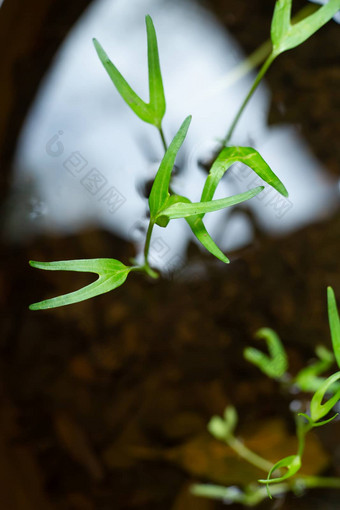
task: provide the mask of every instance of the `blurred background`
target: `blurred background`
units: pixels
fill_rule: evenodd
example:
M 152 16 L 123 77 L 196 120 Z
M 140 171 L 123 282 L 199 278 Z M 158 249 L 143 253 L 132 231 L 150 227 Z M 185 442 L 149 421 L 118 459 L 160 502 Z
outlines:
M 292 375 L 312 360 L 316 344 L 330 345 L 326 308 L 326 285 L 332 285 L 339 300 L 339 109 L 339 27 L 333 20 L 302 46 L 281 56 L 273 65 L 242 119 L 232 142 L 256 147 L 289 189 L 289 199 L 284 200 L 269 189 L 248 204 L 207 217 L 207 229 L 233 262 L 225 267 L 197 246 L 183 221 L 173 221 L 168 229 L 156 229 L 151 248 L 152 263 L 164 274 L 159 282 L 135 277 L 114 292 L 70 307 L 41 312 L 29 312 L 28 304 L 79 288 L 90 280 L 88 275 L 45 273 L 30 268 L 27 261 L 114 257 L 126 262 L 140 252 L 147 219 L 147 193 L 163 154 L 157 130 L 136 118 L 119 97 L 93 50 L 91 39 L 96 37 L 137 92 L 147 98 L 145 14 L 151 14 L 156 27 L 167 105 L 163 128 L 169 142 L 188 113 L 194 115 L 189 134 L 176 162 L 174 186 L 179 192 L 198 200 L 206 175 L 205 166 L 254 79 L 255 66 L 266 54 L 274 1 L 219 0 L 191 1 L 149 0 L 43 1 L 4 1 L 0 8 L 1 67 L 2 71 L 0 132 L 2 221 L 0 285 L 2 308 L 0 403 L 0 491 L 3 510 L 68 509 L 72 510 L 222 508 L 224 504 L 190 496 L 190 484 L 198 482 L 243 486 L 262 475 L 208 435 L 205 426 L 213 414 L 221 414 L 228 403 L 239 409 L 239 435 L 258 452 L 273 462 L 295 450 L 294 423 L 288 407 L 292 397 L 243 360 L 243 347 L 254 344 L 253 335 L 260 326 L 276 329 L 287 348 Z M 311 437 L 303 472 L 340 476 L 339 426 L 335 423 Z M 339 494 L 334 491 L 309 491 L 302 499 L 292 496 L 262 503 L 258 508 L 338 508 Z M 237 164 L 222 181 L 216 197 L 242 192 L 260 183 L 247 168 Z M 306 6 L 304 1 L 294 1 L 294 12 Z

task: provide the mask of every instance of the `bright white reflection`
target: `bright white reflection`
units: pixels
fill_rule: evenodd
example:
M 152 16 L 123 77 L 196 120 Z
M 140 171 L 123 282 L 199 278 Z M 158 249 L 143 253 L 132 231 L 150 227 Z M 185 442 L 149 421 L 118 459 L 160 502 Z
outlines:
M 197 159 L 206 155 L 216 139 L 224 135 L 233 116 L 251 85 L 254 75 L 245 77 L 226 88 L 216 87 L 244 58 L 236 43 L 225 32 L 214 17 L 191 1 L 157 0 L 97 0 L 84 14 L 62 46 L 43 84 L 23 130 L 16 159 L 15 187 L 19 192 L 19 198 L 13 198 L 15 212 L 9 223 L 20 238 L 30 232 L 47 231 L 73 232 L 90 224 L 96 224 L 109 229 L 125 238 L 138 240 L 140 224 L 145 225 L 146 202 L 138 191 L 145 181 L 152 178 L 162 156 L 162 148 L 158 133 L 154 127 L 141 122 L 128 108 L 115 90 L 95 53 L 91 40 L 95 36 L 130 83 L 142 97 L 147 98 L 146 40 L 144 18 L 146 12 L 152 15 L 157 32 L 167 103 L 164 127 L 168 142 L 190 112 L 193 118 L 187 139 L 178 159 L 178 165 L 182 171 L 173 183 L 176 190 L 198 201 L 206 175 L 197 165 Z M 267 117 L 270 96 L 263 84 L 256 93 L 237 129 L 234 141 L 238 144 L 255 145 L 290 190 L 289 200 L 283 200 L 271 188 L 251 201 L 250 206 L 268 231 L 278 233 L 297 228 L 330 211 L 338 196 L 335 186 L 325 178 L 325 172 L 293 127 L 284 126 L 268 128 Z M 158 266 L 180 263 L 190 234 L 184 220 L 171 222 L 166 230 L 157 228 L 152 250 L 154 264 Z M 235 214 L 226 222 L 229 212 L 208 214 L 206 224 L 224 250 L 249 242 L 251 228 Z M 258 184 L 256 177 L 245 168 L 232 169 L 220 185 L 216 198 L 243 191 Z M 33 190 L 30 194 L 31 211 L 28 220 L 25 208 L 20 209 L 20 190 Z

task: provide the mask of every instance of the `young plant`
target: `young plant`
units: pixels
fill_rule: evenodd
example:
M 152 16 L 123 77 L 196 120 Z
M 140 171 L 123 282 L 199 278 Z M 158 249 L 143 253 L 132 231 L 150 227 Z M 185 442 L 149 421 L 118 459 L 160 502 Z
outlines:
M 223 487 L 212 485 L 195 485 L 192 489 L 193 494 L 201 496 L 241 503 L 247 506 L 255 506 L 268 496 L 283 494 L 290 491 L 297 493 L 303 488 L 340 488 L 340 478 L 299 475 L 295 477 L 301 468 L 307 433 L 312 429 L 328 424 L 337 417 L 337 413 L 327 419 L 327 416 L 340 399 L 340 389 L 339 384 L 340 370 L 325 378 L 316 378 L 315 373 L 321 373 L 320 365 L 312 365 L 313 369 L 309 373 L 311 377 L 305 377 L 304 391 L 314 391 L 311 401 L 309 414 L 299 413 L 295 415 L 298 448 L 297 453 L 289 455 L 273 464 L 249 449 L 234 435 L 237 423 L 237 413 L 234 407 L 230 406 L 226 409 L 223 418 L 215 415 L 208 424 L 208 431 L 217 439 L 224 442 L 246 461 L 264 471 L 268 472 L 267 478 L 258 480 L 259 485 L 250 484 L 242 490 L 231 487 Z M 257 332 L 256 336 L 267 341 L 270 357 L 254 348 L 246 348 L 244 352 L 245 358 L 254 364 L 268 376 L 276 380 L 290 380 L 287 373 L 288 365 L 287 356 L 279 337 L 271 330 L 266 327 Z M 340 320 L 333 289 L 330 286 L 327 290 L 328 300 L 328 314 L 334 357 L 326 350 L 318 349 L 323 369 L 329 369 L 335 358 L 340 369 Z M 301 371 L 299 376 L 290 383 L 292 387 L 301 377 Z M 261 484 L 266 486 L 265 492 Z M 329 398 L 323 403 L 325 397 Z
M 291 18 L 292 0 L 276 0 L 274 11 L 271 24 L 271 38 L 272 48 L 270 53 L 257 75 L 251 88 L 245 99 L 241 105 L 223 141 L 223 145 L 228 145 L 240 118 L 249 101 L 274 60 L 281 54 L 300 45 L 308 39 L 323 26 L 332 19 L 340 8 L 340 0 L 330 0 L 315 12 L 310 13 L 307 10 L 307 16 L 301 20 L 298 16 L 298 21 L 292 23 Z
M 237 161 L 246 164 L 264 181 L 284 196 L 289 196 L 286 188 L 257 151 L 250 147 L 224 147 L 213 163 L 203 188 L 200 201 L 192 203 L 189 198 L 174 193 L 171 188 L 171 177 L 177 154 L 185 139 L 191 120 L 191 116 L 186 117 L 169 146 L 167 146 L 162 126 L 166 105 L 158 52 L 156 33 L 150 16 L 146 16 L 146 24 L 148 55 L 149 103 L 145 102 L 131 87 L 107 55 L 98 41 L 93 40 L 98 56 L 117 90 L 127 104 L 140 119 L 155 126 L 159 132 L 163 143 L 165 153 L 155 177 L 148 201 L 150 216 L 144 247 L 144 262 L 139 265 L 125 265 L 116 259 L 104 259 L 43 262 L 30 261 L 30 266 L 41 269 L 90 272 L 98 274 L 98 280 L 77 291 L 54 298 L 41 301 L 30 306 L 31 310 L 47 309 L 67 305 L 85 300 L 114 289 L 123 284 L 130 272 L 143 272 L 153 278 L 158 278 L 157 272 L 150 267 L 148 257 L 152 233 L 155 225 L 165 228 L 171 220 L 184 218 L 200 243 L 213 255 L 224 263 L 228 264 L 229 260 L 212 239 L 206 229 L 203 221 L 205 214 L 223 209 L 246 201 L 259 194 L 265 187 L 260 186 L 236 195 L 216 200 L 212 199 L 216 189 L 225 172 Z

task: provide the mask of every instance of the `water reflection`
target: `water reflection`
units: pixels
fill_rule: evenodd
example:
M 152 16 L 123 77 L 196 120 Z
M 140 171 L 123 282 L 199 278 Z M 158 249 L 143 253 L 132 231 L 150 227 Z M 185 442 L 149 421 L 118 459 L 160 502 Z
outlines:
M 173 188 L 197 201 L 206 176 L 199 163 L 212 149 L 218 137 L 222 137 L 251 84 L 253 76 L 244 76 L 237 82 L 231 81 L 228 87 L 218 86 L 244 57 L 236 44 L 209 13 L 192 1 L 154 0 L 98 0 L 92 4 L 74 28 L 60 50 L 43 84 L 22 132 L 17 154 L 14 180 L 16 189 L 26 189 L 27 183 L 36 190 L 27 199 L 33 206 L 29 215 L 26 208 L 15 207 L 15 195 L 11 225 L 19 238 L 39 231 L 74 232 L 90 224 L 105 227 L 125 238 L 140 242 L 140 232 L 146 224 L 146 201 L 141 190 L 153 177 L 162 156 L 162 145 L 154 127 L 141 122 L 121 100 L 97 58 L 91 40 L 95 35 L 123 74 L 142 97 L 147 98 L 146 40 L 144 18 L 146 12 L 152 15 L 157 31 L 167 104 L 167 111 L 164 124 L 166 137 L 170 140 L 187 114 L 192 113 L 193 119 L 188 136 L 177 162 L 178 169 Z M 234 143 L 255 146 L 283 181 L 290 192 L 289 200 L 284 200 L 270 188 L 249 203 L 262 225 L 269 231 L 279 233 L 297 228 L 329 212 L 338 200 L 338 192 L 295 129 L 288 126 L 268 128 L 267 117 L 270 96 L 266 87 L 261 85 L 235 132 Z M 180 264 L 191 234 L 184 221 L 172 221 L 166 230 L 158 229 L 155 233 L 151 254 L 154 264 L 159 267 Z M 250 225 L 236 214 L 228 220 L 229 211 L 206 216 L 207 227 L 223 249 L 231 249 L 248 242 L 251 236 Z M 258 184 L 258 178 L 245 167 L 238 165 L 220 185 L 216 198 L 243 191 Z

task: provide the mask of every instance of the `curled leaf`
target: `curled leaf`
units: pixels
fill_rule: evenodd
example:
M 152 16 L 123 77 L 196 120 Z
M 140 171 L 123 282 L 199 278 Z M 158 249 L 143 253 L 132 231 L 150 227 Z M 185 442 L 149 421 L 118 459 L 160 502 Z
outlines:
M 323 404 L 322 402 L 326 394 L 335 382 L 340 379 L 340 371 L 339 371 L 327 378 L 321 386 L 315 393 L 312 398 L 310 407 L 311 415 L 313 422 L 317 422 L 328 414 L 339 400 L 340 398 L 340 390 L 336 391 L 336 393 Z
M 234 163 L 239 162 L 245 164 L 249 167 L 262 179 L 282 195 L 287 197 L 288 193 L 284 185 L 271 169 L 259 153 L 254 149 L 250 147 L 243 147 L 238 146 L 234 147 L 227 147 L 223 148 L 211 167 L 202 192 L 201 201 L 203 202 L 211 200 L 220 181 L 225 173 Z
M 262 484 L 266 484 L 269 498 L 272 498 L 269 490 L 269 484 L 274 484 L 282 482 L 292 477 L 298 472 L 301 467 L 301 457 L 298 455 L 290 455 L 279 461 L 272 467 L 268 474 L 267 479 L 261 479 L 257 481 Z M 271 478 L 271 476 L 276 470 L 284 468 L 288 469 L 284 474 L 279 477 L 275 478 Z

